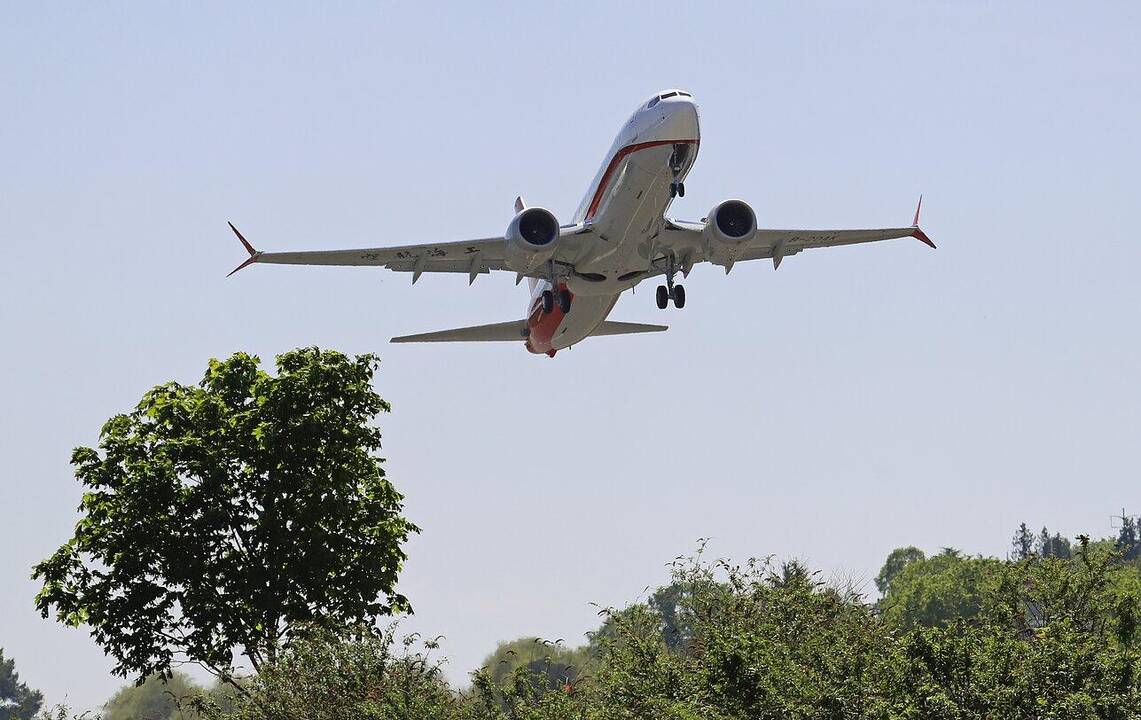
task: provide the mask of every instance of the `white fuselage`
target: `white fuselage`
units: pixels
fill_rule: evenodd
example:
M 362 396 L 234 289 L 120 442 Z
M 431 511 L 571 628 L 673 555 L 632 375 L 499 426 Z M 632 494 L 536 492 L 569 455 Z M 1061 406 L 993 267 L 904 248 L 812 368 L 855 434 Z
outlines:
M 655 255 L 656 239 L 665 221 L 664 215 L 672 200 L 671 183 L 683 181 L 697 154 L 700 138 L 698 110 L 691 96 L 679 91 L 664 91 L 637 109 L 620 131 L 572 220 L 590 229 L 589 238 L 564 285 L 575 295 L 569 312 L 542 313 L 540 295 L 552 286 L 548 280 L 532 281 L 528 323 L 532 331 L 527 346 L 534 352 L 552 353 L 584 340 L 604 321 L 620 295 L 644 278 Z

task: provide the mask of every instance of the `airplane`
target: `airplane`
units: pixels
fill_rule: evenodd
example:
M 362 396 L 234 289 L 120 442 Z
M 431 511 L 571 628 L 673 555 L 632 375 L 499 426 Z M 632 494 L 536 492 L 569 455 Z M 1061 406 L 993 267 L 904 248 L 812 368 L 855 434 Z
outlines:
M 525 319 L 391 338 L 393 343 L 521 341 L 529 352 L 551 356 L 590 337 L 665 331 L 668 327 L 607 320 L 620 295 L 646 279 L 664 277 L 655 294 L 658 309 L 685 307 L 686 294 L 676 275 L 686 278 L 697 263 L 709 262 L 730 272 L 737 262 L 769 258 L 777 270 L 785 257 L 810 249 L 913 237 L 935 249 L 935 245 L 919 227 L 920 197 L 912 226 L 882 229 L 788 230 L 758 228 L 754 210 L 740 198 L 720 202 L 698 223 L 670 218 L 666 214 L 674 199 L 685 195 L 684 181 L 695 161 L 700 144 L 699 111 L 691 93 L 675 89 L 659 92 L 640 105 L 621 129 L 570 223 L 561 225 L 552 211 L 515 199 L 515 214 L 503 236 L 451 242 L 360 249 L 287 252 L 258 252 L 231 222 L 230 227 L 250 256 L 229 275 L 255 263 L 352 266 L 382 266 L 394 271 L 410 272 L 413 285 L 425 273 L 467 273 L 470 286 L 479 275 L 499 270 L 516 274 L 516 284 L 527 277 L 531 294 Z

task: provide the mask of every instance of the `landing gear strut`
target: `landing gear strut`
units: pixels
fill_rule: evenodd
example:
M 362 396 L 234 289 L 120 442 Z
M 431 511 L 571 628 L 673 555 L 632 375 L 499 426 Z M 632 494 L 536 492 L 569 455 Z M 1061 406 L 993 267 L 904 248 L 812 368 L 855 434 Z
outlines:
M 559 308 L 563 314 L 569 313 L 572 305 L 572 295 L 566 287 L 560 288 L 559 280 L 555 271 L 555 264 L 552 259 L 549 263 L 549 279 L 552 289 L 544 290 L 542 294 L 542 307 L 544 314 L 549 314 L 553 311 L 557 302 Z
M 684 183 L 679 180 L 683 165 L 689 151 L 689 145 L 685 144 L 678 144 L 674 146 L 670 159 L 670 167 L 672 175 L 672 180 L 670 186 L 670 197 L 684 197 L 685 193 L 685 188 Z
M 674 279 L 676 272 L 676 262 L 675 257 L 671 254 L 668 259 L 669 264 L 666 275 L 666 284 L 658 286 L 656 293 L 656 301 L 659 309 L 664 309 L 668 306 L 669 300 L 673 300 L 675 308 L 682 309 L 685 305 L 685 291 L 683 286 L 679 284 L 675 284 Z

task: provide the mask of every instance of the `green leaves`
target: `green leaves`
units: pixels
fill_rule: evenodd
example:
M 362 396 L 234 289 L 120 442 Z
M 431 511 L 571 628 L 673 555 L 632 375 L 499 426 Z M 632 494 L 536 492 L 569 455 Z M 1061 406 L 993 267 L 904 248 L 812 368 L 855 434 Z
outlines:
M 30 689 L 25 683 L 21 682 L 12 659 L 6 659 L 2 648 L 0 648 L 0 720 L 29 720 L 34 717 L 41 707 L 43 698 L 41 693 Z
M 401 515 L 403 497 L 385 477 L 375 417 L 390 408 L 371 388 L 378 359 L 307 348 L 278 356 L 276 376 L 260 371 L 258 359 L 240 352 L 226 360 L 211 360 L 200 385 L 163 384 L 146 393 L 132 412 L 112 417 L 102 428 L 98 449 L 78 448 L 71 457 L 76 476 L 85 488 L 74 538 L 34 568 L 34 577 L 44 582 L 35 602 L 42 613 L 71 624 L 88 623 L 95 638 L 116 661 L 119 674 L 167 673 L 178 657 L 194 660 L 218 673 L 227 673 L 236 647 L 257 667 L 273 655 L 298 622 L 343 626 L 410 609 L 407 599 L 394 589 L 405 556 L 400 545 L 418 529 Z

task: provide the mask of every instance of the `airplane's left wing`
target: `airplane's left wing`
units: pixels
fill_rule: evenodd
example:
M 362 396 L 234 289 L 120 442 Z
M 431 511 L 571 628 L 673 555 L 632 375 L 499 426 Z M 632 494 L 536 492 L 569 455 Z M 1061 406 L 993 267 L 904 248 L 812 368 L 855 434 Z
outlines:
M 341 266 L 380 266 L 397 272 L 411 272 L 413 284 L 424 272 L 466 273 L 471 283 L 478 275 L 497 270 L 508 270 L 505 261 L 505 241 L 503 237 L 486 238 L 453 242 L 357 249 L 278 252 L 264 252 L 255 250 L 231 222 L 230 227 L 251 256 L 232 271 L 231 275 L 253 263 Z M 580 225 L 560 229 L 560 252 L 572 256 L 578 245 L 568 239 L 582 232 Z
M 718 248 L 717 252 L 707 257 L 706 244 L 703 234 L 704 223 L 682 221 L 668 219 L 661 235 L 661 240 L 682 262 L 686 273 L 693 262 L 706 259 L 730 270 L 735 262 L 771 258 L 776 268 L 784 258 L 806 249 L 832 247 L 873 242 L 908 237 L 916 238 L 932 248 L 937 247 L 919 227 L 919 208 L 917 208 L 913 225 L 906 227 L 872 229 L 800 230 L 787 230 L 758 228 L 751 238 L 730 247 Z M 691 258 L 687 264 L 684 258 Z

